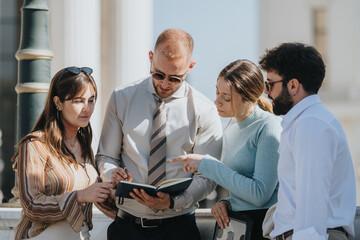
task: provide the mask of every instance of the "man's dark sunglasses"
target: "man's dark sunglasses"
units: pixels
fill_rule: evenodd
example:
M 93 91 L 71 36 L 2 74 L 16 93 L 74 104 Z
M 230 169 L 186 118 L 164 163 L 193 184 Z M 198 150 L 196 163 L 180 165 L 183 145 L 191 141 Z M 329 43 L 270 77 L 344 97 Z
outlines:
M 61 80 L 65 72 L 69 72 L 75 75 L 77 75 L 81 73 L 79 72 L 83 72 L 90 75 L 91 73 L 92 75 L 93 70 L 91 68 L 87 67 L 80 67 L 82 68 L 74 67 L 69 67 L 65 68 L 63 72 L 61 74 L 58 80 Z
M 162 81 L 166 78 L 166 75 L 163 73 L 159 72 L 155 72 L 151 70 L 153 66 L 151 62 L 150 73 L 154 79 Z M 168 81 L 174 84 L 182 82 L 184 79 L 184 77 L 188 71 L 185 72 L 185 73 L 179 76 L 168 76 Z
M 276 83 L 282 82 L 286 80 L 283 79 L 282 80 L 274 81 L 265 81 L 265 87 L 266 91 L 270 91 Z
M 150 72 L 152 76 L 154 79 L 162 81 L 163 80 L 166 78 L 166 75 L 160 72 L 154 72 L 152 71 Z M 183 78 L 182 77 L 172 76 L 168 76 L 168 78 L 169 82 L 174 83 L 181 83 L 179 82 L 183 81 Z M 183 76 L 186 74 L 182 75 Z

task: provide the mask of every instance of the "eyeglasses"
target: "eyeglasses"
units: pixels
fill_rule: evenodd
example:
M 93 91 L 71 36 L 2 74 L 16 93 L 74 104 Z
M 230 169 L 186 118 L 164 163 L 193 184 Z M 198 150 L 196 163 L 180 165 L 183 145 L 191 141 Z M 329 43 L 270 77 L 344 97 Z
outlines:
M 187 71 L 183 74 L 179 76 L 168 76 L 164 74 L 160 72 L 158 72 L 150 71 L 150 73 L 154 79 L 159 80 L 161 81 L 165 79 L 166 77 L 167 76 L 169 82 L 170 82 L 174 84 L 182 82 L 184 79 L 185 74 L 189 71 Z M 152 69 L 152 64 L 151 67 Z
M 82 68 L 74 67 L 69 67 L 65 68 L 63 72 L 61 74 L 58 80 L 58 81 L 61 80 L 65 72 L 69 72 L 75 75 L 77 75 L 81 73 L 79 72 L 83 72 L 87 74 L 91 75 L 93 71 L 91 68 L 87 67 L 80 67 Z
M 270 91 L 276 83 L 283 82 L 284 80 L 283 78 L 282 80 L 274 81 L 265 81 L 265 87 L 266 91 Z

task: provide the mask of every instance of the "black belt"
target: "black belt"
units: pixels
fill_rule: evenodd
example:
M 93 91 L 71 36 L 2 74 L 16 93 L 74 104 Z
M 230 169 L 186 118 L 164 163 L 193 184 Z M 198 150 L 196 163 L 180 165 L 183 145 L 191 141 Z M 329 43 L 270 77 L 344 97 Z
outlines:
M 348 234 L 346 230 L 342 227 L 337 227 L 335 228 L 329 228 L 326 230 L 333 230 L 343 232 L 348 238 Z
M 275 237 L 276 240 L 285 240 L 285 239 L 293 234 L 293 230 L 290 230 L 282 234 Z
M 158 227 L 161 225 L 175 222 L 180 221 L 187 217 L 191 215 L 192 214 L 186 214 L 174 217 L 160 219 L 156 219 L 142 218 L 134 216 L 124 211 L 120 210 L 119 210 L 115 220 L 118 218 L 122 220 L 119 221 L 123 221 L 126 220 L 130 223 L 134 223 L 139 225 L 143 228 L 147 228 Z
M 284 240 L 288 237 L 292 235 L 293 235 L 293 230 L 290 230 L 280 235 L 275 237 L 276 240 Z M 348 233 L 346 231 L 343 227 L 338 227 L 334 228 L 329 228 L 326 230 L 331 230 L 340 231 L 344 233 L 345 233 L 345 234 L 348 238 Z

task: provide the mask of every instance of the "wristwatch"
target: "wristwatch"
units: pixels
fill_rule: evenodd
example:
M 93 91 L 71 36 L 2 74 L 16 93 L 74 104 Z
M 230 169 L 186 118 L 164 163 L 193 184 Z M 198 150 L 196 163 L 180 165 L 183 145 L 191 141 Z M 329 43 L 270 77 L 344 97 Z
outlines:
M 173 209 L 174 207 L 174 198 L 170 196 L 170 204 L 169 209 Z

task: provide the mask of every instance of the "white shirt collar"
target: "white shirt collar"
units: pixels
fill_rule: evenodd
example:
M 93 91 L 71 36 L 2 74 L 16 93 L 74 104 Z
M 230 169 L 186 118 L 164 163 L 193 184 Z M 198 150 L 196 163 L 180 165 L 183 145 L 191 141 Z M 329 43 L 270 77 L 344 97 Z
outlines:
M 301 113 L 309 107 L 315 104 L 321 104 L 321 102 L 320 98 L 318 94 L 315 94 L 308 96 L 303 99 L 299 102 L 292 108 L 290 110 L 284 117 L 281 123 L 281 125 L 283 128 L 284 129 L 289 125 L 290 125 L 292 121 L 298 117 Z
M 168 98 L 181 98 L 186 96 L 186 84 L 188 84 L 184 81 L 183 80 L 181 87 Z M 153 94 L 157 95 L 153 84 L 153 83 L 151 75 L 148 79 L 148 82 L 147 91 Z

